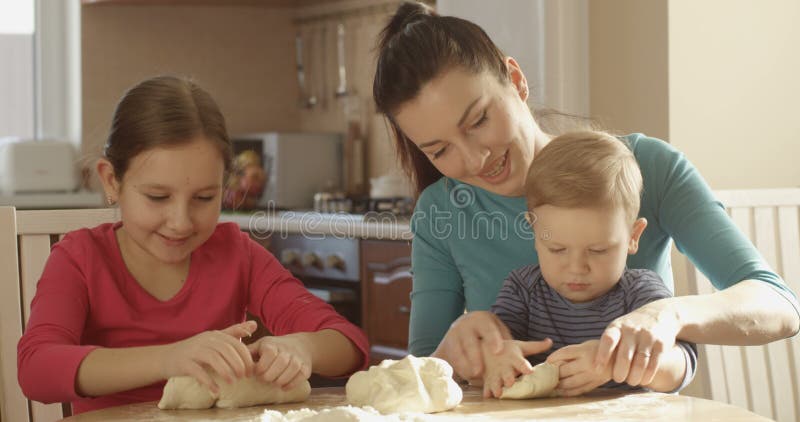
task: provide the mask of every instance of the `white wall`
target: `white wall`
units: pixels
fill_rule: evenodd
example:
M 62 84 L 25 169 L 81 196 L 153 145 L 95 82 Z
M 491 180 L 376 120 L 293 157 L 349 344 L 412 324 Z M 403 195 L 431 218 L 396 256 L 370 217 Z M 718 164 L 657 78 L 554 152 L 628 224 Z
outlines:
M 800 3 L 796 0 L 773 0 L 762 2 L 747 0 L 671 0 L 669 4 L 669 114 L 671 142 L 688 156 L 702 172 L 713 188 L 759 188 L 800 186 L 800 124 L 798 100 L 800 96 L 800 13 Z

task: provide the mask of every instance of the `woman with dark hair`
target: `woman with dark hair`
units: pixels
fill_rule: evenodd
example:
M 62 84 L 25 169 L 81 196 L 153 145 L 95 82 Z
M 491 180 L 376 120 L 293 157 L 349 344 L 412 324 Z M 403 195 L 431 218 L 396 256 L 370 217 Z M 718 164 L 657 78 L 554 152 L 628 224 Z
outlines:
M 515 60 L 503 54 L 479 26 L 460 18 L 438 15 L 421 3 L 403 3 L 382 32 L 373 94 L 378 110 L 386 115 L 394 132 L 395 145 L 402 164 L 417 189 L 418 200 L 412 224 L 413 233 L 412 264 L 414 275 L 409 346 L 411 354 L 439 356 L 450 362 L 459 376 L 469 379 L 481 377 L 483 361 L 479 341 L 488 341 L 496 351 L 509 331 L 491 314 L 482 312 L 464 315 L 465 311 L 489 310 L 508 271 L 539 261 L 530 246 L 534 236 L 525 220 L 524 184 L 527 169 L 534 156 L 557 134 L 547 133 L 525 102 L 530 94 L 524 73 Z M 797 298 L 764 260 L 748 239 L 735 227 L 698 171 L 681 153 L 665 142 L 638 133 L 618 138 L 631 149 L 643 173 L 644 188 L 639 215 L 650 223 L 640 242 L 638 254 L 628 257 L 628 267 L 652 269 L 673 289 L 670 256 L 671 241 L 721 290 L 709 295 L 661 299 L 613 321 L 604 332 L 594 361 L 599 367 L 611 362 L 615 381 L 636 384 L 644 372 L 657 369 L 661 355 L 679 339 L 697 343 L 760 345 L 796 334 L 800 326 Z M 543 339 L 535 344 L 542 352 L 550 345 Z

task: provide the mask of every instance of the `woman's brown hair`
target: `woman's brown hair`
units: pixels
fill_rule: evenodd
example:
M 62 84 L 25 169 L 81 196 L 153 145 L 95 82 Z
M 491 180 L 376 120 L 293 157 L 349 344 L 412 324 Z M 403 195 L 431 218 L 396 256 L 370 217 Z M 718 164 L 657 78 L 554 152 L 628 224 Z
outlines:
M 110 132 L 103 155 L 112 164 L 117 181 L 121 181 L 132 159 L 142 152 L 157 147 L 183 144 L 198 136 L 203 136 L 212 142 L 219 150 L 224 161 L 226 174 L 230 167 L 232 152 L 232 147 L 223 115 L 211 95 L 189 79 L 171 76 L 159 76 L 140 82 L 125 93 L 115 109 Z
M 387 117 L 394 133 L 395 146 L 401 165 L 412 181 L 418 195 L 428 186 L 443 176 L 422 152 L 403 134 L 393 117 L 401 105 L 417 96 L 422 86 L 450 68 L 458 67 L 477 74 L 488 70 L 504 83 L 509 81 L 504 54 L 478 25 L 460 18 L 438 15 L 429 7 L 419 2 L 406 2 L 401 5 L 381 32 L 378 46 L 379 52 L 373 86 L 373 95 L 377 110 Z

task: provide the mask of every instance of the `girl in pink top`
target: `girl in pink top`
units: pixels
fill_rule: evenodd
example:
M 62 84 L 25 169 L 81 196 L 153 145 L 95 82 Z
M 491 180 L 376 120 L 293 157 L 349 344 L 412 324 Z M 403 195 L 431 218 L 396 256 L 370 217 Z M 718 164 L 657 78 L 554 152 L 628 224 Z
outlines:
M 312 372 L 331 377 L 347 375 L 368 365 L 368 346 L 364 333 L 310 293 L 274 257 L 231 223 L 218 224 L 225 177 L 230 165 L 232 150 L 222 114 L 209 94 L 190 81 L 173 77 L 158 77 L 144 81 L 127 92 L 117 106 L 104 155 L 96 167 L 109 203 L 119 205 L 120 222 L 72 232 L 54 246 L 37 287 L 26 330 L 18 345 L 18 378 L 24 392 L 28 398 L 46 403 L 72 401 L 74 413 L 134 402 L 158 400 L 166 378 L 188 374 L 215 391 L 219 388 L 206 371 L 214 371 L 226 382 L 255 373 L 262 381 L 289 388 L 308 378 Z M 257 324 L 245 320 L 246 310 L 260 318 L 272 334 L 246 346 L 239 339 L 251 335 Z

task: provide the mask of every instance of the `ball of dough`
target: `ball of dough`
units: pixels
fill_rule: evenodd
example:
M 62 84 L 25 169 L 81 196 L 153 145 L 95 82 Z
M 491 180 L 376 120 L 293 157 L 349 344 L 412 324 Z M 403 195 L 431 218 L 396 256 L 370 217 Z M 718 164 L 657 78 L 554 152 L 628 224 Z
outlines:
M 205 409 L 213 407 L 228 408 L 248 407 L 258 405 L 297 402 L 305 401 L 310 394 L 311 388 L 307 380 L 291 390 L 286 391 L 272 384 L 262 382 L 253 377 L 238 379 L 231 384 L 214 375 L 214 380 L 220 388 L 219 395 L 215 395 L 192 377 L 183 376 L 170 378 L 164 388 L 161 400 L 158 404 L 159 409 Z
M 452 377 L 453 371 L 450 365 L 444 360 L 430 357 L 418 358 L 410 355 L 400 361 L 386 359 L 379 365 L 370 367 L 367 371 L 360 371 L 351 376 L 346 385 L 347 402 L 356 406 L 371 406 L 382 413 L 411 412 L 434 413 L 448 410 L 457 406 L 463 398 L 462 390 Z
M 522 399 L 542 397 L 550 397 L 554 395 L 554 391 L 559 381 L 559 366 L 544 362 L 533 367 L 533 372 L 519 377 L 511 387 L 504 387 L 500 399 Z

